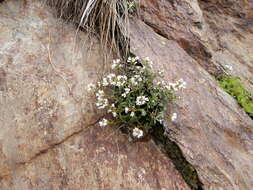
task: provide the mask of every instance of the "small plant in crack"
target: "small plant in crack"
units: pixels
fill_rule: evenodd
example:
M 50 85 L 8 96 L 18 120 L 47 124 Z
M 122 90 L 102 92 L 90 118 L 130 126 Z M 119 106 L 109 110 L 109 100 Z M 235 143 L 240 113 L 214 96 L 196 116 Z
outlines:
M 251 118 L 253 118 L 253 94 L 244 87 L 244 85 L 238 77 L 233 77 L 226 74 L 224 74 L 217 77 L 216 77 L 219 82 L 220 85 L 225 91 L 236 99 L 238 103 Z
M 155 72 L 152 68 L 152 63 L 147 57 L 145 60 L 141 60 L 137 57 L 129 57 L 126 62 L 119 59 L 113 61 L 112 68 L 112 72 L 103 77 L 102 80 L 94 84 L 89 84 L 88 90 L 93 91 L 97 100 L 96 105 L 99 110 L 105 110 L 106 116 L 99 123 L 100 127 L 104 127 L 108 125 L 117 125 L 124 129 L 122 131 L 127 131 L 131 138 L 135 140 L 141 139 L 150 134 L 151 132 L 158 123 L 163 123 L 166 116 L 167 107 L 167 103 L 173 103 L 176 98 L 175 91 L 185 88 L 186 82 L 182 79 L 181 79 L 174 83 L 165 83 L 163 79 L 165 74 L 162 72 Z M 173 121 L 177 118 L 177 114 L 174 113 L 168 117 Z

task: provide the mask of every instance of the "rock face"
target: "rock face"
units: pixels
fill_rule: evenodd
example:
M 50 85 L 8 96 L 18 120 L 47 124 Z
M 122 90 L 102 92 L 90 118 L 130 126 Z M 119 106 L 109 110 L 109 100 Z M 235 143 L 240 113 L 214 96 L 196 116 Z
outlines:
M 165 69 L 166 80 L 170 81 L 184 78 L 187 82 L 187 89 L 181 94 L 178 110 L 179 119 L 174 124 L 168 123 L 166 128 L 170 129 L 167 135 L 179 145 L 187 159 L 197 170 L 204 189 L 213 190 L 219 189 L 230 190 L 244 190 L 251 189 L 253 184 L 253 153 L 252 149 L 253 141 L 253 121 L 246 115 L 232 98 L 221 89 L 210 74 L 217 74 L 228 65 L 232 66 L 232 70 L 225 71 L 241 78 L 246 84 L 248 89 L 252 90 L 253 68 L 253 59 L 252 4 L 241 1 L 218 1 L 213 0 L 207 1 L 188 0 L 178 1 L 147 0 L 140 1 L 139 20 L 134 20 L 130 25 L 130 35 L 132 52 L 141 57 L 148 56 L 153 61 L 156 69 Z
M 103 52 L 95 38 L 91 38 L 81 32 L 77 33 L 74 27 L 55 18 L 52 10 L 39 1 L 29 0 L 24 1 L 11 0 L 0 3 L 0 143 L 0 190 L 9 190 L 60 189 L 72 190 L 87 189 L 116 190 L 120 189 L 167 190 L 185 190 L 189 188 L 175 169 L 171 161 L 152 142 L 129 143 L 127 138 L 116 129 L 108 128 L 102 129 L 96 125 L 102 115 L 94 109 L 92 102 L 85 89 L 88 83 L 96 81 L 106 68 L 102 56 Z M 155 62 L 154 66 L 156 70 L 164 69 L 166 80 L 171 81 L 183 78 L 187 81 L 187 89 L 183 91 L 177 108 L 178 120 L 172 123 L 166 123 L 167 135 L 179 145 L 187 159 L 197 170 L 204 190 L 250 190 L 253 185 L 253 121 L 242 111 L 233 98 L 224 92 L 210 74 L 216 74 L 230 65 L 233 69 L 225 72 L 241 77 L 249 89 L 253 89 L 252 81 L 253 45 L 252 2 L 231 0 L 176 0 L 172 1 L 154 0 L 140 1 L 139 20 L 132 20 L 130 24 L 130 36 L 132 52 L 141 57 L 148 56 Z
M 132 52 L 141 57 L 149 56 L 154 63 L 154 67 L 158 70 L 165 70 L 165 81 L 175 81 L 183 77 L 187 84 L 187 89 L 180 93 L 181 98 L 178 102 L 178 120 L 174 123 L 167 123 L 168 135 L 179 145 L 187 159 L 197 170 L 204 189 L 213 190 L 219 189 L 240 190 L 246 190 L 251 188 L 253 184 L 252 173 L 253 175 L 253 153 L 252 149 L 253 143 L 253 121 L 240 109 L 235 100 L 218 87 L 217 82 L 194 60 L 174 41 L 166 39 L 158 35 L 149 27 L 140 21 L 133 21 L 131 24 L 131 42 Z
M 0 4 L 0 124 L 0 190 L 58 190 L 102 189 L 106 190 L 133 189 L 151 190 L 155 189 L 168 190 L 185 190 L 189 188 L 175 169 L 171 161 L 152 143 L 129 143 L 127 138 L 115 129 L 102 129 L 96 125 L 101 115 L 93 108 L 92 99 L 87 94 L 85 89 L 88 83 L 95 81 L 102 72 L 104 67 L 101 50 L 95 38 L 91 39 L 84 33 L 76 33 L 75 28 L 56 19 L 53 15 L 53 11 L 38 1 L 30 0 L 23 1 L 9 0 Z
M 181 47 L 207 71 L 212 74 L 218 74 L 221 68 L 225 69 L 228 65 L 232 67 L 232 71 L 227 70 L 228 73 L 240 77 L 247 85 L 250 90 L 253 91 L 253 47 L 253 6 L 252 1 L 242 0 L 198 0 L 176 0 L 172 1 L 154 0 L 146 0 L 144 1 L 140 1 L 140 9 L 139 13 L 140 17 L 146 24 L 150 26 L 159 34 L 168 39 L 176 40 Z

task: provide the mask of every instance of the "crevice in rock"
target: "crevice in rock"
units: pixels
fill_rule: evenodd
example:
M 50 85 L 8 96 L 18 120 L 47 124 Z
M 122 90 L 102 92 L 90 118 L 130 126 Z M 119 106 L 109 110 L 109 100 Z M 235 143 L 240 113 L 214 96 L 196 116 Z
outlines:
M 59 141 L 53 143 L 48 146 L 47 148 L 40 150 L 35 154 L 28 160 L 21 162 L 17 163 L 17 167 L 14 168 L 14 170 L 18 169 L 18 168 L 31 163 L 39 157 L 45 154 L 51 150 L 62 144 L 67 141 L 73 137 L 74 137 L 81 134 L 86 129 L 97 124 L 101 118 L 99 118 L 94 122 L 84 127 L 83 127 L 69 135 Z M 6 178 L 8 178 L 11 174 L 11 173 L 6 175 L 0 176 L 0 182 Z
M 172 161 L 175 167 L 179 172 L 182 176 L 185 181 L 189 186 L 192 190 L 203 190 L 202 185 L 202 184 L 199 178 L 196 170 L 185 158 L 181 150 L 177 144 L 168 138 L 165 134 L 164 127 L 161 125 L 157 125 L 155 130 L 153 130 L 152 135 L 153 139 L 155 142 L 159 147 Z
M 151 28 L 152 28 L 155 33 L 169 40 L 173 40 L 177 42 L 180 46 L 182 48 L 186 51 L 186 53 L 199 63 L 201 67 L 211 75 L 219 82 L 218 77 L 223 75 L 227 74 L 222 65 L 217 64 L 213 63 L 212 58 L 212 54 L 206 46 L 194 36 L 187 38 L 179 38 L 172 35 L 168 32 L 168 34 L 161 26 L 157 25 L 151 21 L 145 20 L 145 18 L 141 18 L 142 21 Z M 223 43 L 220 38 L 223 34 L 228 32 L 236 34 L 234 35 L 239 35 L 239 32 L 235 28 L 228 24 L 222 28 L 216 24 L 220 22 L 213 22 L 217 19 L 214 15 L 219 15 L 226 14 L 236 18 L 238 23 L 232 23 L 236 26 L 239 23 L 244 23 L 245 19 L 248 20 L 243 16 L 239 16 L 234 14 L 230 14 L 232 9 L 236 9 L 238 13 L 242 7 L 236 7 L 225 6 L 226 3 L 222 0 L 221 0 L 224 6 L 221 5 L 217 7 L 214 2 L 208 1 L 199 0 L 199 3 L 203 11 L 203 16 L 207 19 L 205 19 L 208 25 L 215 35 L 215 36 L 219 50 L 227 49 Z M 238 55 L 233 55 L 242 63 L 244 62 Z M 248 67 L 250 71 L 251 69 L 248 64 L 244 63 Z M 218 10 L 223 10 L 227 10 L 224 12 Z M 237 97 L 231 96 L 234 97 L 237 101 Z M 251 118 L 253 117 L 248 114 Z M 210 5 L 214 5 L 213 7 Z M 210 16 L 210 12 L 212 13 Z
M 181 175 L 186 183 L 187 183 L 192 190 L 203 190 L 201 181 L 200 180 L 197 173 L 196 169 L 187 161 L 178 145 L 167 137 L 164 130 L 164 126 L 157 124 L 153 131 L 152 132 L 151 136 L 147 136 L 143 141 L 148 141 L 152 138 L 156 144 L 162 151 L 166 156 L 167 157 L 171 159 L 175 167 Z M 133 56 L 137 56 L 136 55 L 129 51 L 129 55 Z M 125 133 L 128 134 L 128 132 Z
M 167 157 L 171 159 L 175 167 L 181 175 L 186 183 L 187 183 L 192 190 L 203 190 L 201 181 L 200 180 L 197 173 L 196 169 L 187 161 L 178 145 L 167 137 L 165 134 L 164 127 L 161 125 L 157 125 L 155 129 L 152 131 L 151 138 L 149 137 L 143 141 L 153 139 L 157 146 L 164 152 Z M 130 52 L 127 54 L 135 57 L 136 56 L 134 53 Z M 130 46 L 129 49 L 131 49 Z
M 200 181 L 196 170 L 185 158 L 181 150 L 177 144 L 169 139 L 169 138 L 165 136 L 164 128 L 162 125 L 158 125 L 160 126 L 157 126 L 157 130 L 154 130 L 151 136 L 151 140 L 152 138 L 158 146 L 166 155 L 168 157 L 171 159 L 176 168 L 182 176 L 184 180 L 189 186 L 192 190 L 203 190 L 201 181 Z M 116 25 L 117 31 L 114 31 L 120 33 L 116 36 L 119 38 L 118 43 L 120 52 L 122 57 L 126 59 L 129 55 L 135 57 L 136 55 L 132 52 L 130 50 L 131 43 L 128 42 L 132 40 L 128 38 L 128 34 L 126 34 L 122 31 L 122 27 L 126 27 L 124 26 Z M 166 34 L 161 33 L 163 32 L 155 31 L 157 34 L 167 38 Z M 153 29 L 155 28 L 146 23 L 148 25 Z M 146 140 L 150 140 L 149 136 Z M 213 72 L 217 72 L 217 70 Z M 124 131 L 121 132 L 125 133 Z
M 208 50 L 198 39 L 194 39 L 194 44 L 193 42 L 183 38 L 177 39 L 176 39 L 171 36 L 170 36 L 155 26 L 151 23 L 142 19 L 143 22 L 153 29 L 155 33 L 169 40 L 175 40 L 180 46 L 182 48 L 186 51 L 188 55 L 189 55 L 195 60 L 209 73 L 213 75 L 217 75 L 221 73 L 221 71 L 219 67 L 211 62 L 212 55 L 211 54 Z
M 154 140 L 158 146 L 162 148 L 163 152 L 165 152 L 168 157 L 172 160 L 176 168 L 181 174 L 183 178 L 190 187 L 194 190 L 202 190 L 202 184 L 199 178 L 196 170 L 184 157 L 182 152 L 177 144 L 164 135 L 164 131 L 163 126 L 157 126 L 157 130 L 154 130 L 152 135 Z M 185 51 L 191 56 L 195 59 L 197 58 L 202 59 L 206 59 L 201 61 L 204 65 L 206 70 L 210 73 L 215 74 L 219 73 L 219 69 L 212 64 L 208 62 L 211 58 L 211 54 L 206 50 L 204 45 L 201 44 L 201 42 L 196 42 L 196 44 L 191 44 L 191 41 L 183 41 L 183 39 L 178 42 Z M 27 161 L 20 163 L 22 165 L 30 163 L 38 157 L 46 153 L 50 150 L 63 143 L 67 140 L 76 135 L 80 134 L 85 128 L 82 128 L 58 142 L 52 144 L 47 148 L 42 150 L 37 153 Z M 125 50 L 129 51 L 128 43 L 123 40 L 122 42 L 121 38 L 126 39 L 120 30 L 118 25 L 117 31 L 113 31 L 119 34 L 117 34 L 118 39 L 115 40 L 118 42 L 119 47 L 122 51 L 122 55 Z M 145 23 L 154 29 L 157 34 L 162 36 L 168 39 L 167 35 L 157 30 L 148 23 Z M 126 53 L 130 55 L 130 52 Z M 213 66 L 215 68 L 209 68 Z
M 156 130 L 153 133 L 153 139 L 166 155 L 171 159 L 174 164 L 176 168 L 180 173 L 185 181 L 190 186 L 192 190 L 201 190 L 203 189 L 202 184 L 198 176 L 198 174 L 195 168 L 187 161 L 178 145 L 170 139 L 164 135 L 164 130 L 162 126 L 158 126 Z M 224 72 L 224 71 L 212 63 L 210 63 L 209 66 L 211 67 L 207 68 L 202 66 L 208 73 L 215 77 L 225 73 Z M 155 33 L 159 35 L 165 37 L 165 38 L 170 40 L 166 34 L 162 34 L 149 24 L 145 23 L 154 30 Z M 190 42 L 191 41 L 186 41 L 186 43 L 189 43 L 188 45 L 183 47 L 183 48 L 189 55 L 189 52 L 185 50 L 185 47 L 191 47 Z M 212 58 L 207 56 L 204 61 L 207 63 Z M 221 103 L 228 107 L 224 102 L 220 100 L 219 95 L 217 95 L 217 96 Z M 210 68 L 214 65 L 214 69 L 211 72 Z M 196 60 L 196 57 L 195 57 L 190 54 L 191 57 Z M 238 115 L 239 114 L 235 112 L 235 114 L 237 114 Z M 182 47 L 182 43 L 180 46 Z M 178 40 L 173 39 L 176 41 Z M 203 48 L 205 48 L 204 45 Z
M 48 152 L 49 150 L 53 149 L 58 146 L 62 144 L 71 138 L 78 135 L 83 132 L 83 131 L 91 126 L 93 126 L 97 124 L 101 118 L 100 118 L 94 122 L 95 123 L 90 124 L 85 127 L 80 128 L 78 131 L 76 131 L 69 135 L 59 141 L 55 142 L 51 144 L 46 148 L 41 150 L 32 156 L 29 160 L 22 162 L 18 163 L 21 165 L 24 165 L 30 163 L 38 157 Z

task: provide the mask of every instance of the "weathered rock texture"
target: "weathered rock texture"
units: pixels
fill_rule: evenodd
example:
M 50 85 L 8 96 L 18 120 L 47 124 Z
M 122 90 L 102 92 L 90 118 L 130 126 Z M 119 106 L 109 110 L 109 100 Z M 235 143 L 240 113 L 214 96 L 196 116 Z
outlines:
M 87 96 L 86 89 L 87 84 L 96 80 L 103 70 L 102 52 L 95 38 L 90 40 L 85 33 L 76 33 L 75 28 L 54 18 L 52 10 L 37 1 L 31 0 L 9 0 L 0 4 L 0 132 L 0 190 L 64 190 L 102 189 L 106 190 L 133 189 L 153 190 L 158 189 L 170 190 L 189 189 L 178 173 L 169 159 L 164 156 L 153 143 L 129 143 L 127 137 L 117 133 L 116 129 L 102 129 L 95 125 L 99 118 L 100 114 L 95 111 L 92 104 L 93 100 Z
M 154 63 L 155 70 L 166 70 L 165 81 L 175 81 L 183 77 L 187 84 L 187 89 L 180 93 L 181 98 L 178 102 L 178 120 L 174 123 L 166 123 L 169 130 L 168 135 L 179 145 L 187 159 L 196 169 L 203 184 L 204 189 L 213 190 L 219 189 L 240 190 L 246 190 L 251 188 L 253 184 L 252 173 L 253 175 L 253 153 L 252 149 L 253 143 L 253 122 L 246 113 L 240 109 L 235 100 L 218 87 L 217 82 L 193 59 L 174 41 L 166 39 L 158 35 L 149 27 L 140 21 L 135 21 L 131 23 L 131 44 L 132 52 L 139 56 L 149 56 Z
M 165 1 L 161 0 L 140 0 L 139 20 L 131 22 L 131 36 L 130 34 L 132 52 L 141 57 L 149 56 L 155 63 L 156 69 L 165 69 L 167 81 L 183 78 L 187 81 L 187 89 L 182 93 L 178 109 L 179 119 L 173 124 L 167 124 L 168 128 L 174 132 L 167 133 L 181 148 L 187 159 L 197 170 L 204 189 L 244 190 L 251 189 L 253 185 L 253 153 L 252 149 L 253 143 L 253 121 L 242 111 L 233 98 L 224 92 L 210 74 L 218 74 L 228 65 L 233 67 L 232 71 L 225 71 L 235 76 L 240 76 L 250 90 L 252 90 L 253 68 L 253 36 L 252 3 L 234 0 L 228 1 L 210 0 L 206 1 L 184 0 Z
M 226 68 L 227 65 L 233 67 L 233 70 L 227 72 L 233 75 L 240 76 L 242 80 L 246 83 L 249 89 L 253 91 L 253 26 L 253 5 L 252 1 L 242 0 L 185 0 L 175 0 L 171 1 L 155 0 L 140 0 L 140 8 L 139 13 L 140 17 L 146 24 L 150 26 L 159 34 L 168 39 L 176 40 L 180 46 L 206 70 L 212 74 L 218 74 L 221 68 Z

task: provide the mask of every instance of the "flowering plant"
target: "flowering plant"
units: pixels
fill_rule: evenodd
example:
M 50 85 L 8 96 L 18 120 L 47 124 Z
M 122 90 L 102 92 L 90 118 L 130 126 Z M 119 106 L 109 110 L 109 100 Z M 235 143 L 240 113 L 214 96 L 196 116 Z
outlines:
M 133 138 L 139 139 L 148 134 L 157 123 L 163 123 L 167 106 L 166 103 L 171 102 L 176 98 L 173 92 L 185 87 L 186 83 L 181 79 L 174 83 L 170 83 L 166 84 L 164 81 L 155 83 L 156 78 L 163 79 L 163 72 L 154 72 L 152 68 L 152 62 L 147 58 L 142 61 L 137 57 L 130 57 L 125 62 L 118 59 L 113 61 L 112 68 L 113 72 L 103 77 L 101 81 L 96 84 L 91 84 L 88 86 L 88 90 L 94 90 L 97 101 L 96 105 L 98 109 L 105 109 L 108 117 L 111 115 L 110 120 L 103 118 L 98 124 L 103 127 L 112 124 L 120 125 L 128 130 Z M 173 113 L 170 120 L 175 120 L 178 114 Z

